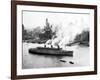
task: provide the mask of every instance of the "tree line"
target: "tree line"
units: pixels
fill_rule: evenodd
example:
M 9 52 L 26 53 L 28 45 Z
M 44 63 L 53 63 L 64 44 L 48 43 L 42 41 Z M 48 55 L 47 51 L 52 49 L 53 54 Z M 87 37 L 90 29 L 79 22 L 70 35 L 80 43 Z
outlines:
M 58 37 L 56 35 L 57 30 L 56 28 L 54 32 L 52 29 L 53 25 L 51 25 L 48 21 L 48 19 L 46 19 L 46 22 L 44 28 L 41 29 L 41 28 L 42 27 L 38 26 L 35 28 L 30 30 L 26 29 L 25 28 L 24 24 L 22 24 L 22 40 L 25 41 L 35 43 L 45 43 L 47 40 Z M 85 30 L 83 31 L 79 34 L 77 34 L 72 42 L 67 45 L 71 45 L 75 43 L 87 44 L 88 46 L 89 42 L 89 31 L 87 30 L 88 31 Z M 57 26 L 56 27 L 57 29 Z

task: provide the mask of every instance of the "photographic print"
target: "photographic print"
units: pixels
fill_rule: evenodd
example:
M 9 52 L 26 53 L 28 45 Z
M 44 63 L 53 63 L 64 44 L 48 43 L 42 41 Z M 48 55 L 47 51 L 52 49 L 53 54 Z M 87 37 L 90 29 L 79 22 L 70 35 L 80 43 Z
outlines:
M 22 14 L 23 18 L 22 29 L 22 45 L 23 52 L 22 59 L 22 67 L 23 69 L 36 68 L 61 67 L 66 67 L 85 66 L 89 66 L 90 62 L 90 35 L 90 15 L 87 13 L 82 13 L 64 12 L 57 12 L 37 11 L 31 10 L 33 11 L 23 11 Z
M 26 78 L 31 78 L 46 77 L 50 76 L 51 77 L 63 76 L 72 75 L 91 74 L 95 74 L 96 72 L 96 48 L 96 26 L 96 6 L 90 5 L 92 6 L 86 5 L 80 5 L 68 4 L 48 3 L 50 4 L 39 2 L 33 2 L 15 1 L 17 2 L 12 2 L 13 6 L 16 5 L 15 7 L 16 9 L 15 10 L 16 14 L 15 19 L 13 18 L 15 21 L 11 21 L 14 23 L 15 22 L 14 26 L 17 28 L 12 30 L 14 31 L 15 29 L 16 33 L 16 39 L 17 43 L 13 43 L 17 45 L 16 50 L 16 55 L 12 54 L 15 58 L 16 59 L 13 58 L 17 64 L 15 69 L 14 70 L 15 66 L 11 65 L 14 67 L 12 71 L 14 72 L 15 71 L 16 78 L 24 78 L 26 75 Z M 13 12 L 14 16 L 15 14 L 13 10 Z

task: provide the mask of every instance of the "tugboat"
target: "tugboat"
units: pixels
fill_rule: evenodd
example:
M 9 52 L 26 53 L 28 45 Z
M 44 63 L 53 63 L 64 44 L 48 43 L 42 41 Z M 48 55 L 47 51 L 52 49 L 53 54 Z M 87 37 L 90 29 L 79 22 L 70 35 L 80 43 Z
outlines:
M 63 50 L 63 49 L 59 47 L 59 46 L 58 44 L 58 48 L 55 48 L 51 45 L 50 49 L 48 46 L 47 48 L 45 44 L 44 47 L 31 48 L 29 49 L 29 53 L 37 54 L 42 55 L 49 55 L 62 56 L 71 56 L 72 58 L 73 54 L 73 51 L 69 50 L 71 51 L 67 50 L 69 51 L 66 50 Z

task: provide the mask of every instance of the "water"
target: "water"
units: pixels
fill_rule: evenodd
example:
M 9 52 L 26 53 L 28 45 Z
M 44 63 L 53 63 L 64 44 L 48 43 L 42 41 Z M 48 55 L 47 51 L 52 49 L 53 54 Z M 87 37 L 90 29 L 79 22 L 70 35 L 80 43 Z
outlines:
M 74 53 L 73 57 L 63 56 L 64 57 L 60 56 L 56 56 L 42 55 L 31 54 L 28 52 L 29 48 L 33 48 L 37 46 L 44 46 L 41 44 L 42 45 L 38 44 L 27 43 L 23 43 L 23 48 L 22 63 L 22 68 L 25 69 L 40 68 L 56 67 L 76 67 L 81 66 L 79 67 L 84 66 L 89 66 L 90 61 L 88 60 L 90 60 L 89 47 L 81 46 L 75 45 L 77 46 L 72 46 L 71 49 L 72 50 L 74 51 L 73 55 Z M 70 64 L 69 61 L 75 62 L 73 63 L 75 64 Z M 62 62 L 59 60 L 63 60 L 67 62 Z

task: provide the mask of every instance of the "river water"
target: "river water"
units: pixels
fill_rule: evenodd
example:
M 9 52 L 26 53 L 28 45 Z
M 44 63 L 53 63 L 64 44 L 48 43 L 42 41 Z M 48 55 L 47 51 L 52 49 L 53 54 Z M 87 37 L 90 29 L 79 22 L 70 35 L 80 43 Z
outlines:
M 60 56 L 56 56 L 44 55 L 31 54 L 27 51 L 31 48 L 33 48 L 37 46 L 43 46 L 42 44 L 40 45 L 41 44 L 26 43 L 21 44 L 23 45 L 22 56 L 22 69 L 28 69 L 37 68 L 41 68 L 56 67 L 76 67 L 80 66 L 78 67 L 85 66 L 89 66 L 90 60 L 89 62 L 90 58 L 89 47 L 83 46 L 79 46 L 77 45 L 70 47 L 72 51 L 73 50 L 74 51 L 73 56 L 74 57 L 62 56 L 64 57 Z M 72 61 L 74 64 L 71 64 L 68 62 Z M 59 60 L 63 60 L 67 62 L 62 62 Z

